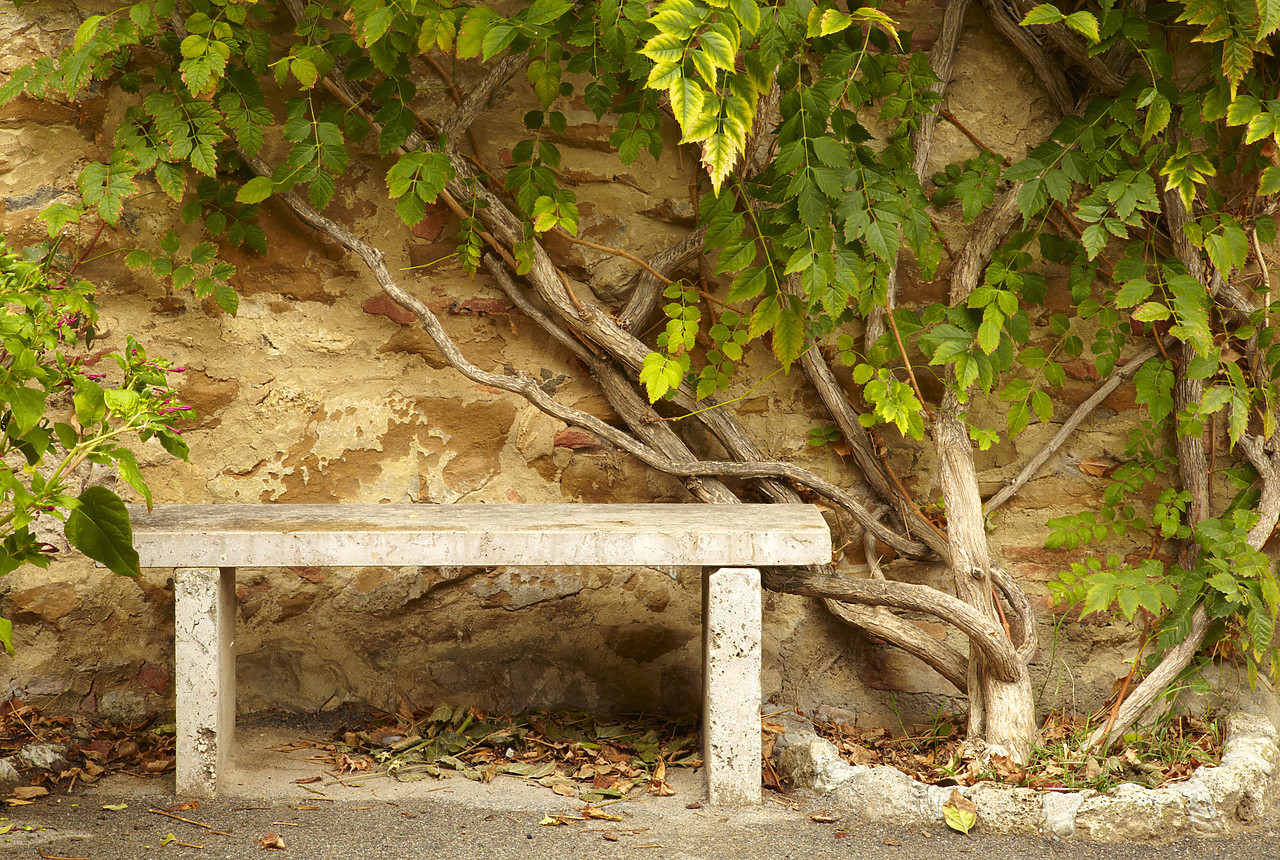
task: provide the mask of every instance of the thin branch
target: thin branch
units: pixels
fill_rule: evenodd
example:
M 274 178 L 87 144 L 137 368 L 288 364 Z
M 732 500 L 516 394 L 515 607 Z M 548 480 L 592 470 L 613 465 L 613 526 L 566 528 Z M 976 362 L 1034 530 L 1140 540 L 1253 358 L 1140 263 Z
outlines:
M 1090 397 L 1078 406 L 1049 442 L 1045 444 L 1023 468 L 1015 478 L 988 500 L 984 507 L 984 513 L 989 515 L 1009 501 L 1039 470 L 1048 460 L 1068 439 L 1080 424 L 1122 383 L 1135 374 L 1145 362 L 1157 354 L 1156 348 L 1150 347 L 1131 359 L 1122 367 L 1116 368 Z
M 1037 616 L 1034 608 L 1026 594 L 1017 581 L 1000 565 L 992 564 L 990 570 L 992 581 L 1007 601 L 1018 625 L 1017 635 L 1021 638 L 1016 651 L 1024 665 L 1029 663 L 1036 657 L 1039 647 Z
M 637 393 L 621 372 L 609 361 L 595 354 L 531 303 L 523 291 L 517 287 L 508 269 L 492 255 L 485 255 L 483 261 L 487 269 L 510 299 L 535 322 L 569 350 L 590 369 L 612 407 L 642 441 L 676 461 L 692 463 L 697 459 L 669 425 L 645 420 L 650 407 Z M 686 480 L 686 487 L 701 502 L 715 504 L 729 504 L 741 502 L 737 496 L 719 480 L 712 478 L 691 477 Z

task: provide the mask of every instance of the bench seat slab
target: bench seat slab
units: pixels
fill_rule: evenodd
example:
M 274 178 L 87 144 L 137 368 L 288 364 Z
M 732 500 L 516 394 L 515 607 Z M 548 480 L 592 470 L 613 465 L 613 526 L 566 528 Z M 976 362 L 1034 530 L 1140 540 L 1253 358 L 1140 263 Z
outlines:
M 424 566 L 730 566 L 747 567 L 801 565 L 830 561 L 830 531 L 817 508 L 810 505 L 700 505 L 690 504 L 590 505 L 459 504 L 455 505 L 176 505 L 130 508 L 135 544 L 143 567 Z

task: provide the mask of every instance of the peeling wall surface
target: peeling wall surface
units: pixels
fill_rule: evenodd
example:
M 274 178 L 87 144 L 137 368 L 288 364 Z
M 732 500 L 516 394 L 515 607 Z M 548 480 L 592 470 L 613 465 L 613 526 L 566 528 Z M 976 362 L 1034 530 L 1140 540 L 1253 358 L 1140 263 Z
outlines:
M 83 276 L 99 286 L 106 343 L 119 347 L 126 332 L 186 369 L 180 392 L 200 416 L 186 432 L 191 463 L 176 462 L 154 444 L 135 448 L 158 503 L 430 503 L 691 501 L 681 483 L 503 393 L 473 384 L 448 367 L 408 314 L 385 298 L 357 260 L 310 231 L 276 202 L 262 207 L 270 248 L 265 258 L 228 248 L 242 304 L 234 317 L 125 268 L 121 251 L 154 244 L 178 219 L 162 194 L 132 203 L 119 229 L 105 231 Z M 349 700 L 388 709 L 445 702 L 490 708 L 573 707 L 608 713 L 696 714 L 701 703 L 701 572 L 690 569 L 330 569 L 241 570 L 237 583 L 239 711 L 330 708 Z M 129 722 L 173 708 L 173 584 L 171 571 L 149 570 L 137 581 L 115 577 L 65 550 L 47 571 L 24 567 L 0 581 L 0 613 L 15 620 L 16 657 L 6 658 L 8 693 L 62 711 L 90 711 Z M 613 414 L 580 365 L 505 301 L 485 275 L 470 277 L 450 261 L 411 271 L 453 253 L 458 220 L 441 206 L 411 231 L 385 202 L 385 164 L 368 152 L 341 183 L 328 214 L 382 249 L 405 286 L 432 308 L 471 361 L 485 369 L 520 368 L 540 376 L 557 398 L 609 421 Z M 992 546 L 1009 570 L 1025 579 L 1042 613 L 1042 651 L 1033 668 L 1042 708 L 1097 706 L 1132 653 L 1134 631 L 1105 619 L 1082 624 L 1050 605 L 1044 583 L 1078 556 L 1043 550 L 1046 520 L 1100 501 L 1103 481 L 1077 469 L 1080 456 L 1117 457 L 1137 417 L 1131 395 L 1121 389 L 1089 420 L 1071 445 L 993 519 Z M 775 705 L 844 708 L 866 724 L 905 726 L 958 706 L 952 687 L 920 663 L 842 625 L 812 599 L 766 592 L 763 691 Z M 689 154 L 677 159 L 673 129 L 662 164 L 643 158 L 627 169 L 608 149 L 609 128 L 577 102 L 568 104 L 562 179 L 579 194 L 584 237 L 644 257 L 684 234 L 694 218 L 688 195 Z M 0 110 L 0 231 L 15 248 L 43 240 L 39 209 L 76 191 L 75 177 L 86 161 L 103 157 L 126 104 L 91 92 L 66 105 L 19 99 Z M 1056 121 L 1052 104 L 974 6 L 961 41 L 948 109 L 998 151 L 1017 158 Z M 740 381 L 734 408 L 769 457 L 789 458 L 856 490 L 861 480 L 837 452 L 806 446 L 806 432 L 822 425 L 816 395 L 798 375 L 777 375 L 756 389 Z M 0 74 L 68 43 L 81 19 L 106 8 L 95 2 L 0 5 Z M 487 163 L 501 164 L 516 139 L 513 127 L 532 99 L 519 77 L 500 92 L 475 131 Z M 1049 422 L 977 456 L 983 494 L 995 492 L 1057 428 Z M 632 273 L 632 263 L 584 247 L 551 244 L 569 273 L 605 296 Z M 937 499 L 931 447 L 892 441 L 892 464 L 919 500 Z M 888 8 L 927 50 L 941 16 L 940 2 L 890 3 Z M 1080 361 L 1055 408 L 1058 422 L 1095 389 L 1092 366 Z M 932 169 L 978 151 L 954 126 L 940 124 Z M 848 571 L 865 570 L 858 531 L 833 517 L 833 537 Z M 921 283 L 908 264 L 901 302 L 932 302 L 942 290 Z M 964 651 L 962 636 L 922 619 L 921 628 Z M 445 113 L 444 95 L 427 93 L 420 108 L 427 116 Z M 763 352 L 746 363 L 757 379 L 776 370 Z M 938 219 L 955 240 L 964 230 L 958 211 Z M 912 575 L 939 583 L 941 570 L 922 567 Z

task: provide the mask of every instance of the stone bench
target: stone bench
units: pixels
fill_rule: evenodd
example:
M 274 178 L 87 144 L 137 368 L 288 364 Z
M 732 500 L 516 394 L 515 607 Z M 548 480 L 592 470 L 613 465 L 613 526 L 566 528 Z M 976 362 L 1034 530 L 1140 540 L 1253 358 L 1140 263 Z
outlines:
M 704 576 L 704 758 L 709 804 L 751 805 L 760 803 L 761 605 L 759 566 L 799 566 L 830 561 L 831 547 L 828 526 L 812 505 L 426 505 L 334 505 L 178 505 L 129 509 L 141 567 L 173 568 L 175 587 L 175 681 L 177 712 L 176 792 L 181 796 L 214 797 L 232 747 L 235 715 L 234 631 L 236 610 L 235 575 L 236 568 L 331 566 L 702 566 L 714 569 Z

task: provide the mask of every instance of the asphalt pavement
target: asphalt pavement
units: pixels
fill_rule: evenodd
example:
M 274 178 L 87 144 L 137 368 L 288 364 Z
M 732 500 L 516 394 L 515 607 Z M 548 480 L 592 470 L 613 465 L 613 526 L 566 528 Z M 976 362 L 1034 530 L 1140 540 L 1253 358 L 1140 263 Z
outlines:
M 647 860 L 720 858 L 890 860 L 1051 857 L 1071 860 L 1176 860 L 1187 857 L 1220 860 L 1273 860 L 1280 857 L 1280 807 L 1273 807 L 1265 824 L 1250 834 L 1224 839 L 1189 839 L 1163 845 L 1103 845 L 1029 835 L 1024 837 L 966 836 L 939 826 L 909 829 L 863 823 L 857 809 L 841 809 L 821 797 L 767 794 L 761 808 L 727 811 L 703 806 L 701 773 L 671 770 L 667 778 L 677 792 L 668 798 L 651 795 L 596 806 L 586 815 L 583 803 L 522 779 L 503 775 L 486 784 L 461 778 L 400 783 L 384 775 L 362 775 L 339 783 L 305 750 L 287 749 L 294 737 L 287 729 L 252 727 L 239 733 L 237 762 L 224 781 L 223 797 L 193 809 L 176 809 L 171 776 L 142 779 L 118 774 L 67 796 L 52 795 L 2 812 L 0 858 L 131 860 L 146 858 L 360 860 L 431 860 L 449 858 L 519 858 L 561 860 L 626 857 Z

